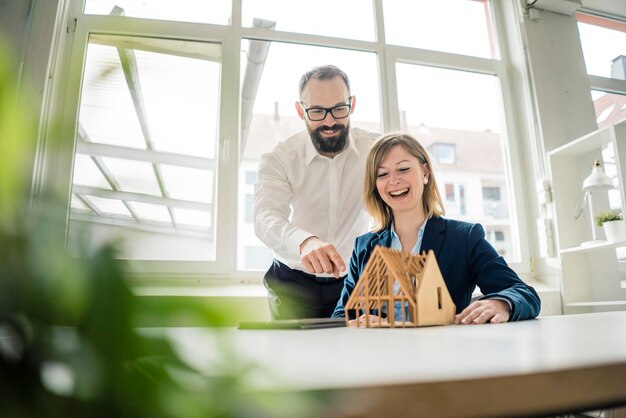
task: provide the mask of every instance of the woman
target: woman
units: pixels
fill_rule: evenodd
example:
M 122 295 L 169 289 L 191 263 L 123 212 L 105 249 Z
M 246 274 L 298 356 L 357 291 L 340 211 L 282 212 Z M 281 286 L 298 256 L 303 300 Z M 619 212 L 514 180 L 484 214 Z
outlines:
M 540 311 L 540 300 L 535 290 L 524 283 L 486 240 L 483 226 L 444 218 L 444 210 L 428 154 L 422 145 L 410 135 L 394 133 L 386 135 L 376 141 L 370 150 L 366 164 L 365 193 L 365 204 L 375 223 L 373 231 L 357 238 L 350 262 L 350 268 L 338 303 L 332 317 L 345 317 L 344 308 L 375 246 L 382 246 L 411 252 L 415 254 L 433 250 L 450 294 L 457 308 L 456 324 L 498 323 L 535 318 Z M 471 301 L 472 294 L 477 285 L 483 294 L 478 300 Z

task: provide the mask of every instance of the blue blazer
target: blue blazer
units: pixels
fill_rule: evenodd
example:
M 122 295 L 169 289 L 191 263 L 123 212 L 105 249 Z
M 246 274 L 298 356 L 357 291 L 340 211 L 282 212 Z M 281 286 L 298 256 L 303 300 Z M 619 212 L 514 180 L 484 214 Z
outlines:
M 511 303 L 511 311 L 509 321 L 513 321 L 535 318 L 540 312 L 540 300 L 535 290 L 526 284 L 521 279 L 507 264 L 486 239 L 483 227 L 479 224 L 473 224 L 449 219 L 432 217 L 428 220 L 422 240 L 421 251 L 433 250 L 449 292 L 459 313 L 470 304 L 473 292 L 478 285 L 483 295 L 480 299 L 493 298 L 504 299 Z M 348 274 L 344 281 L 344 287 L 332 317 L 345 317 L 344 307 L 361 275 L 375 246 L 391 247 L 391 232 L 389 227 L 381 231 L 367 233 L 357 238 L 351 258 Z

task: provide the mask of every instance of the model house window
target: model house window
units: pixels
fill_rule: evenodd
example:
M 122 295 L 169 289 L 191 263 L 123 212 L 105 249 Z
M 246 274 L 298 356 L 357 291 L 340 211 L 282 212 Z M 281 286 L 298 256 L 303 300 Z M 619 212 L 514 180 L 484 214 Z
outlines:
M 587 72 L 589 76 L 597 123 L 599 128 L 623 120 L 626 116 L 626 89 L 623 82 L 626 78 L 626 22 L 614 20 L 603 17 L 582 13 L 577 13 L 578 26 Z
M 272 254 L 255 235 L 252 219 L 254 185 L 261 156 L 292 135 L 306 128 L 294 109 L 300 76 L 314 66 L 332 63 L 348 73 L 356 103 L 350 126 L 383 133 L 403 129 L 414 135 L 431 152 L 435 171 L 455 217 L 475 222 L 511 225 L 518 222 L 507 208 L 517 202 L 502 198 L 499 219 L 483 214 L 482 178 L 502 185 L 502 196 L 515 196 L 506 188 L 516 187 L 522 179 L 513 178 L 505 156 L 506 142 L 514 140 L 503 124 L 502 98 L 508 91 L 494 21 L 490 0 L 383 1 L 351 0 L 336 3 L 324 0 L 304 12 L 300 3 L 275 0 L 186 0 L 181 2 L 117 0 L 70 0 L 78 15 L 69 56 L 66 101 L 68 126 L 77 126 L 68 137 L 68 178 L 71 182 L 70 247 L 79 250 L 87 236 L 89 246 L 115 238 L 123 238 L 122 256 L 139 272 L 201 275 L 232 278 L 255 277 L 269 266 Z M 522 254 L 510 251 L 507 260 L 515 266 Z

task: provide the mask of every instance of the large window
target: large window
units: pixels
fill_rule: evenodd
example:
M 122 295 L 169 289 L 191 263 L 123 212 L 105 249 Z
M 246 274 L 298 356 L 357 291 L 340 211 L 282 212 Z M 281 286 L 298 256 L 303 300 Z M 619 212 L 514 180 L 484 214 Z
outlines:
M 493 75 L 411 64 L 400 63 L 396 65 L 397 75 L 399 108 L 404 116 L 406 125 L 404 129 L 414 134 L 429 150 L 432 156 L 434 173 L 449 183 L 464 183 L 464 202 L 449 204 L 450 216 L 471 222 L 481 222 L 486 229 L 497 226 L 508 231 L 507 235 L 510 240 L 517 221 L 512 215 L 515 202 L 510 199 L 500 198 L 500 188 L 508 189 L 508 169 L 504 152 L 506 140 L 499 117 L 502 112 L 499 78 Z M 519 251 L 509 251 L 506 256 L 510 261 L 519 260 Z M 450 196 L 450 190 L 442 189 L 441 196 Z M 486 183 L 502 185 L 497 187 L 484 187 Z M 488 239 L 495 245 L 494 235 L 487 235 Z M 498 200 L 494 201 L 494 190 L 498 191 Z M 511 192 L 505 191 L 502 196 L 512 196 Z M 509 243 L 512 249 L 517 247 Z
M 378 80 L 376 54 L 365 52 L 273 42 L 247 41 L 243 43 L 246 60 L 242 59 L 242 63 L 246 63 L 242 68 L 242 97 L 254 97 L 242 103 L 241 124 L 240 199 L 239 208 L 253 191 L 253 187 L 245 185 L 246 172 L 256 172 L 262 154 L 268 152 L 279 142 L 304 129 L 303 121 L 296 115 L 295 102 L 298 98 L 298 85 L 300 76 L 314 66 L 324 62 L 332 63 L 345 71 L 350 77 L 351 90 L 357 101 L 357 106 L 351 117 L 351 125 L 372 131 L 381 132 L 380 116 L 381 112 L 379 96 L 380 86 L 374 80 Z M 255 236 L 252 219 L 240 213 L 238 225 L 238 267 L 241 271 L 258 269 L 260 259 L 271 260 L 271 251 Z M 267 54 L 262 65 L 256 60 L 246 58 L 257 55 L 260 49 L 266 50 Z M 290 64 L 290 70 L 286 73 L 284 62 L 294 61 Z M 246 93 L 255 90 L 256 94 Z
M 139 37 L 91 34 L 87 46 L 78 119 L 70 224 L 70 247 L 82 244 L 81 232 L 87 225 L 90 229 L 88 237 L 97 241 L 120 236 L 124 238 L 124 256 L 129 259 L 210 260 L 215 259 L 215 194 L 216 140 L 221 49 L 220 44 Z
M 486 0 L 450 0 L 403 2 L 392 0 L 357 0 L 309 5 L 283 0 L 236 0 L 171 2 L 159 0 L 73 0 L 76 15 L 66 95 L 67 124 L 76 127 L 66 139 L 72 146 L 71 166 L 69 244 L 74 249 L 115 238 L 123 240 L 122 255 L 135 271 L 154 275 L 259 279 L 271 261 L 271 253 L 254 235 L 251 210 L 256 172 L 262 155 L 293 134 L 306 128 L 295 112 L 300 75 L 314 66 L 334 63 L 348 73 L 357 103 L 350 125 L 378 132 L 404 130 L 414 134 L 431 151 L 449 216 L 484 224 L 490 239 L 516 268 L 528 249 L 520 245 L 517 223 L 521 212 L 514 197 L 521 178 L 511 170 L 508 142 L 515 139 L 507 127 L 508 113 L 502 104 L 507 96 L 506 63 L 502 62 L 492 3 Z M 490 199 L 484 191 L 497 189 L 500 199 Z
M 589 14 L 577 13 L 579 33 L 587 71 L 590 77 L 591 91 L 598 127 L 602 127 L 617 122 L 626 118 L 626 22 L 614 20 Z

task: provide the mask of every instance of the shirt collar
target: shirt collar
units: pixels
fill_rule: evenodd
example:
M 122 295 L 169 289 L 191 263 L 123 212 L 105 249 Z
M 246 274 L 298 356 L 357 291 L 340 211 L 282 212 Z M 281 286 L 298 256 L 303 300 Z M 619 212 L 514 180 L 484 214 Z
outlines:
M 395 230 L 395 225 L 392 220 L 390 227 L 391 238 L 392 244 L 392 248 L 397 245 L 398 249 L 402 249 L 399 237 Z M 418 237 L 415 245 L 414 252 L 419 251 L 427 222 L 429 221 L 426 218 L 418 231 L 417 237 Z
M 305 153 L 306 161 L 306 165 L 309 165 L 315 157 L 323 157 L 317 150 L 314 145 L 307 130 L 306 132 L 305 132 L 307 136 Z M 352 150 L 358 157 L 359 152 L 356 146 L 355 142 L 353 138 L 353 133 L 351 129 L 348 136 L 348 146 L 346 150 L 339 154 L 340 155 L 348 151 L 348 150 Z

